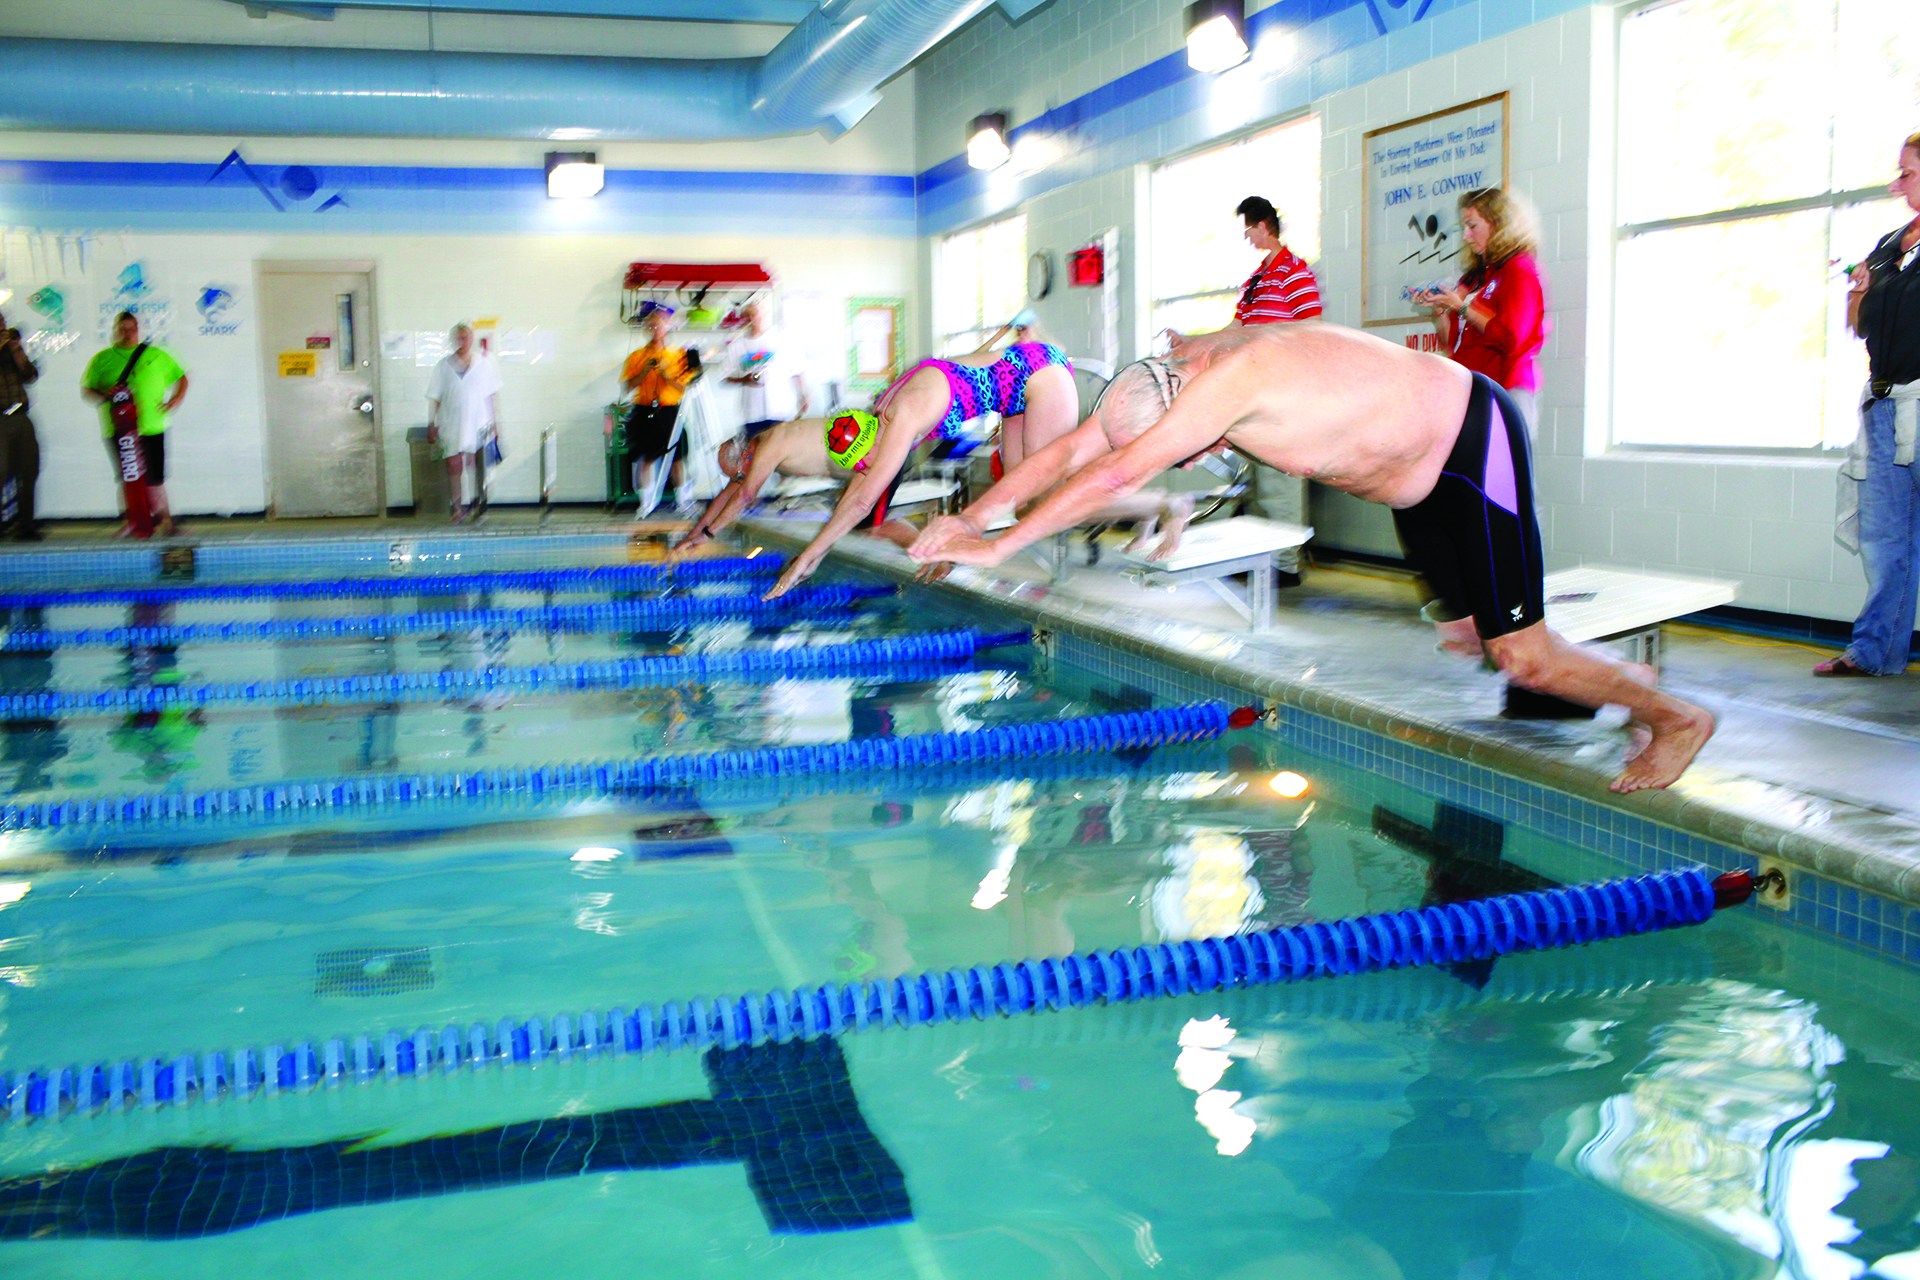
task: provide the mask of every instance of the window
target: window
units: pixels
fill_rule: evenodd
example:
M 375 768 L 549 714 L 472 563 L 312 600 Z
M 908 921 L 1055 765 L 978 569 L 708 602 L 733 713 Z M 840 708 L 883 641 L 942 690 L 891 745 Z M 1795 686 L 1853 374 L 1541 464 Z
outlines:
M 1026 305 L 1027 286 L 1026 218 L 1021 214 L 945 237 L 941 242 L 936 271 L 938 315 L 936 345 L 941 356 L 970 353 Z
M 1912 34 L 1910 0 L 1681 0 L 1628 14 L 1620 41 L 1618 161 L 1620 240 L 1616 258 L 1612 442 L 1627 447 L 1806 450 L 1844 446 L 1855 434 L 1857 394 L 1866 370 L 1862 344 L 1845 331 L 1844 265 L 1860 260 L 1877 238 L 1909 216 L 1885 191 L 1901 142 L 1920 120 L 1920 35 Z
M 1274 204 L 1283 218 L 1283 241 L 1310 264 L 1319 256 L 1320 167 L 1320 124 L 1310 116 L 1158 166 L 1152 173 L 1151 332 L 1172 328 L 1184 333 L 1209 332 L 1229 324 L 1243 284 L 1260 259 L 1244 238 L 1245 223 L 1233 211 L 1247 196 L 1260 195 Z

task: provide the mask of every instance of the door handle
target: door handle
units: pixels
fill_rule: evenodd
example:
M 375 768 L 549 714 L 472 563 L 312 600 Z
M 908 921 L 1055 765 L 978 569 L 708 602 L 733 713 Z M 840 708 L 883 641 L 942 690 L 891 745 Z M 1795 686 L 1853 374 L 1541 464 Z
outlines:
M 369 394 L 365 394 L 350 402 L 350 407 L 363 415 L 369 417 L 373 416 L 375 405 L 374 398 Z

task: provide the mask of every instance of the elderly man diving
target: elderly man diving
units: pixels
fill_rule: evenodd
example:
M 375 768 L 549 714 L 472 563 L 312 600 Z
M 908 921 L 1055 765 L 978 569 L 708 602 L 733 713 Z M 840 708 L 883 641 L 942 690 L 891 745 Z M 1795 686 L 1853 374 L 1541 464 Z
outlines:
M 1541 556 L 1525 423 L 1504 390 L 1457 364 L 1330 324 L 1302 324 L 1226 331 L 1185 341 L 1167 359 L 1143 361 L 1122 371 L 1089 421 L 1016 469 L 965 513 L 932 522 L 908 551 L 916 561 L 990 565 L 1135 491 L 1159 473 L 1217 447 L 1231 447 L 1288 474 L 1306 477 L 1392 508 L 1405 551 L 1458 622 L 1440 624 L 1449 650 L 1485 654 L 1517 685 L 1588 706 L 1624 704 L 1645 742 L 1611 786 L 1621 792 L 1668 786 L 1682 774 L 1715 729 L 1711 713 L 1661 692 L 1617 664 L 1571 645 L 1545 627 Z M 996 539 L 983 532 L 996 514 L 1050 488 L 1052 493 Z

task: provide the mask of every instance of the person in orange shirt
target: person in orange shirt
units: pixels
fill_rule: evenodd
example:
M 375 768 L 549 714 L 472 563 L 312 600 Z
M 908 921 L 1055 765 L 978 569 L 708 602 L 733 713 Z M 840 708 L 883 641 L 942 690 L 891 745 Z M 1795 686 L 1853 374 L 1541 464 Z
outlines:
M 622 391 L 631 403 L 626 416 L 627 461 L 632 470 L 634 489 L 644 507 L 654 468 L 667 460 L 673 451 L 674 429 L 683 395 L 698 373 L 697 354 L 667 345 L 674 314 L 671 307 L 649 301 L 642 304 L 642 317 L 650 332 L 650 341 L 627 358 L 621 373 Z M 641 517 L 649 513 L 644 508 L 635 513 Z

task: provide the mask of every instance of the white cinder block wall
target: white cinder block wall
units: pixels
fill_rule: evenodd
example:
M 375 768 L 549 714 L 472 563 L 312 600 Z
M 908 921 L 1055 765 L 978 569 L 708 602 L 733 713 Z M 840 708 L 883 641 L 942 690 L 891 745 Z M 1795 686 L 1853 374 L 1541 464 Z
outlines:
M 299 233 L 195 221 L 225 214 L 192 207 L 176 216 L 139 209 L 48 221 L 28 204 L 33 192 L 10 172 L 7 160 L 214 166 L 235 147 L 268 174 L 289 163 L 335 169 L 358 165 L 539 169 L 541 143 L 323 138 L 267 139 L 0 132 L 0 230 L 6 231 L 7 322 L 30 332 L 38 320 L 26 299 L 48 283 L 63 292 L 73 344 L 45 358 L 31 406 L 43 452 L 38 508 L 47 517 L 109 517 L 117 511 L 96 408 L 79 399 L 81 371 L 103 342 L 97 320 L 123 267 L 138 261 L 154 294 L 174 302 L 173 335 L 164 341 L 190 375 L 190 395 L 169 426 L 169 490 L 176 512 L 222 515 L 263 511 L 268 505 L 263 360 L 254 314 L 257 264 L 268 261 L 372 262 L 378 334 L 444 331 L 457 321 L 496 316 L 502 329 L 543 329 L 554 338 L 551 364 L 502 361 L 505 463 L 493 484 L 494 501 L 529 502 L 539 499 L 538 440 L 548 425 L 560 430 L 558 500 L 591 502 L 604 496 L 603 406 L 616 397 L 619 364 L 641 338 L 616 320 L 622 277 L 630 261 L 760 262 L 774 275 L 780 292 L 806 291 L 841 319 L 851 297 L 915 297 L 915 249 L 905 197 L 899 227 L 872 234 L 862 225 L 827 228 L 821 213 L 835 198 L 753 196 L 753 208 L 701 184 L 703 173 L 883 175 L 903 185 L 913 170 L 913 78 L 909 71 L 886 86 L 882 102 L 859 127 L 831 143 L 818 136 L 702 144 L 614 143 L 597 148 L 610 169 L 641 169 L 686 178 L 687 194 L 662 197 L 659 215 L 636 220 L 629 234 L 569 234 L 560 201 L 516 223 L 491 212 L 484 190 L 418 234 L 355 230 L 314 233 L 320 215 L 298 210 L 285 218 Z M 412 500 L 406 429 L 424 423 L 427 370 L 410 359 L 381 359 L 379 400 L 388 505 L 406 507 Z M 805 335 L 813 387 L 846 375 L 844 331 Z M 205 336 L 193 300 L 210 283 L 230 288 L 238 301 L 223 319 L 238 332 Z M 92 256 L 86 271 L 25 247 L 59 233 L 91 233 Z M 143 218 L 144 229 L 130 229 L 120 216 Z
M 1591 561 L 1740 579 L 1742 606 L 1823 619 L 1850 620 L 1865 594 L 1860 562 L 1832 541 L 1836 460 L 1609 452 L 1607 447 L 1612 231 L 1613 8 L 1599 5 L 1563 14 L 1331 92 L 1311 93 L 1316 67 L 1301 72 L 1324 131 L 1321 280 L 1330 321 L 1358 323 L 1362 137 L 1367 131 L 1501 91 L 1510 92 L 1512 179 L 1540 206 L 1555 331 L 1545 351 L 1541 429 L 1536 462 L 1538 498 L 1550 569 Z M 991 9 L 916 63 L 919 166 L 923 173 L 960 152 L 966 120 L 983 111 L 1007 111 L 1014 128 L 1179 48 L 1182 6 L 1169 0 L 1093 4 L 1062 1 L 1013 24 Z M 922 243 L 921 282 L 931 288 L 930 254 L 938 233 L 1024 206 L 1031 247 L 1064 254 L 1109 225 L 1122 230 L 1123 358 L 1133 358 L 1146 340 L 1138 214 L 1146 164 L 1264 122 L 1225 110 L 1168 120 L 1145 112 L 1128 144 L 1073 149 L 1051 171 L 998 181 L 956 221 L 943 215 Z M 1315 487 L 1314 519 L 1321 542 L 1337 548 L 1398 554 L 1385 510 Z M 1038 309 L 1074 350 L 1098 350 L 1091 291 L 1058 289 Z M 1470 0 L 1432 18 L 1477 32 L 1483 0 Z M 1740 396 L 1765 396 L 1758 388 L 1728 388 L 1728 413 L 1738 413 Z M 1282 103 L 1270 123 L 1296 114 L 1281 85 L 1269 97 Z M 1428 39 L 1417 27 L 1385 39 Z M 1396 341 L 1407 331 L 1379 330 Z

